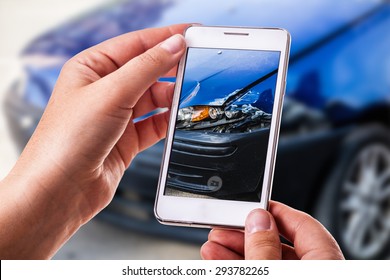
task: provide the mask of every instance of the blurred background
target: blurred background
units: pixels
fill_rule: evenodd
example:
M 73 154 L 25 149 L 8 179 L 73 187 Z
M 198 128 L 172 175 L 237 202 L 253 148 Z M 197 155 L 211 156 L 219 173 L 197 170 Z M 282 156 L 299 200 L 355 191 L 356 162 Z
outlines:
M 292 46 L 273 191 L 273 198 L 310 213 L 321 221 L 338 240 L 347 259 L 387 259 L 390 254 L 390 38 L 390 6 L 388 1 L 370 0 L 324 0 L 306 1 L 266 0 L 258 1 L 242 0 L 208 1 L 180 0 L 124 0 L 118 1 L 90 0 L 86 1 L 0 0 L 0 99 L 1 103 L 0 124 L 0 178 L 5 176 L 30 137 L 44 109 L 63 63 L 74 54 L 105 39 L 134 30 L 180 22 L 199 22 L 210 25 L 272 26 L 288 29 L 292 36 Z M 160 142 L 138 156 L 126 172 L 113 201 L 93 222 L 83 227 L 55 257 L 60 259 L 199 259 L 199 246 L 207 237 L 207 230 L 171 227 L 159 225 L 153 216 L 153 206 L 163 146 Z
M 15 82 L 26 78 L 27 73 L 25 68 L 30 62 L 25 63 L 26 56 L 22 55 L 24 49 L 36 38 L 69 22 L 83 17 L 98 8 L 117 2 L 104 0 L 87 0 L 83 1 L 69 0 L 59 0 L 55 1 L 45 0 L 30 1 L 26 0 L 0 0 L 0 36 L 1 40 L 0 49 L 0 162 L 0 180 L 4 177 L 12 167 L 27 139 L 32 132 L 36 121 L 42 111 L 44 104 L 37 106 L 38 115 L 30 115 L 37 111 L 27 104 L 21 104 L 20 110 L 5 102 L 7 96 L 13 103 L 21 93 L 14 89 Z M 156 235 L 146 235 L 141 232 L 126 229 L 95 218 L 95 219 L 83 227 L 56 255 L 54 259 L 199 259 L 199 245 L 194 243 L 182 242 L 160 238 Z M 38 68 L 50 60 L 51 55 L 44 51 L 30 64 L 37 65 Z M 25 136 L 17 135 L 11 132 L 20 127 L 27 130 Z M 59 69 L 67 56 L 63 56 L 61 60 L 55 62 L 54 67 Z M 6 123 L 11 119 L 20 118 L 18 123 Z M 50 94 L 51 88 L 45 88 L 42 94 Z M 52 76 L 43 74 L 44 79 Z M 33 90 L 32 95 L 41 93 Z M 79 42 L 74 43 L 81 44 L 82 37 Z M 61 43 L 66 44 L 66 39 Z

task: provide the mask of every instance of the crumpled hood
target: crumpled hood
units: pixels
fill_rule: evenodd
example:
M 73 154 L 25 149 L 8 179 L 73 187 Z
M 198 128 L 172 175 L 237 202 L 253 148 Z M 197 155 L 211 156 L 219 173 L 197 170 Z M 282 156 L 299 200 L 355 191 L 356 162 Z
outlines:
M 279 52 L 263 51 L 240 51 L 217 49 L 213 50 L 207 49 L 194 49 L 189 49 L 187 65 L 183 82 L 180 104 L 181 108 L 189 106 L 203 105 L 222 106 L 228 100 L 250 84 L 258 80 L 277 69 L 279 58 Z

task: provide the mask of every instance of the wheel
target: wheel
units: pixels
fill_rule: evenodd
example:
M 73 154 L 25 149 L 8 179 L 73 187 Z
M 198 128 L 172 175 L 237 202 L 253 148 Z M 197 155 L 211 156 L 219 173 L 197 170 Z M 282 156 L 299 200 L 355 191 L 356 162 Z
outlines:
M 340 157 L 331 175 L 328 180 L 318 201 L 318 206 L 314 212 L 316 217 L 324 224 L 337 240 L 346 257 L 350 259 L 382 259 L 390 256 L 390 137 L 389 130 L 380 126 L 366 126 L 349 136 L 342 147 Z

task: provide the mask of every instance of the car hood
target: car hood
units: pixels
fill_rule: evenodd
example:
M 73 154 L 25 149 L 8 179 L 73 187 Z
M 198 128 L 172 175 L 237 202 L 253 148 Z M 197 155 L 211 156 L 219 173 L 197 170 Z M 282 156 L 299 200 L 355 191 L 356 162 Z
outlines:
M 188 54 L 191 54 L 191 62 L 186 69 L 182 89 L 180 104 L 180 108 L 190 106 L 203 105 L 222 106 L 229 100 L 234 99 L 251 89 L 246 87 L 251 84 L 255 84 L 271 74 L 276 73 L 279 57 L 279 52 L 261 52 L 261 56 L 255 51 L 250 51 L 245 53 L 228 50 L 190 49 Z M 254 92 L 250 95 L 259 97 L 258 92 Z M 275 85 L 269 85 L 265 82 L 270 89 Z M 252 99 L 250 103 L 254 103 L 257 99 Z

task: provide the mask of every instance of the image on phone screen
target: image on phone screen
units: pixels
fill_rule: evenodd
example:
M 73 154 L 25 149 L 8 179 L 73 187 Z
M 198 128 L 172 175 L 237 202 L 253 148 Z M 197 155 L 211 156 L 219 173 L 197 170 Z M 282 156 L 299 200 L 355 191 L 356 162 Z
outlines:
M 192 48 L 188 49 L 176 121 L 172 148 L 170 154 L 166 184 L 164 195 L 186 197 L 192 197 L 259 202 L 263 180 L 274 100 L 280 54 L 278 51 L 247 50 L 204 48 Z

